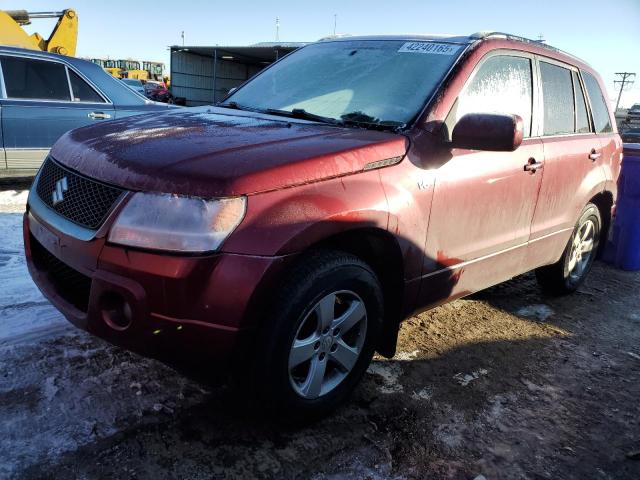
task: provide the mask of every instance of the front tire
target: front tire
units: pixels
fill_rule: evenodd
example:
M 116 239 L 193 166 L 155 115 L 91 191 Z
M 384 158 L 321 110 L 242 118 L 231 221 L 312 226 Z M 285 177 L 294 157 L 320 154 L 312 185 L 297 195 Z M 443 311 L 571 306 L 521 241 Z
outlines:
M 575 226 L 572 234 L 560 260 L 554 264 L 539 268 L 535 271 L 538 282 L 545 292 L 555 295 L 562 295 L 574 292 L 582 285 L 591 269 L 597 253 L 600 241 L 602 224 L 600 212 L 596 205 L 589 203 L 583 210 Z
M 375 274 L 369 266 L 353 255 L 339 251 L 319 250 L 302 257 L 276 295 L 256 343 L 253 382 L 253 388 L 260 405 L 275 413 L 286 413 L 290 419 L 309 419 L 325 414 L 346 400 L 361 379 L 371 361 L 383 318 L 383 300 L 380 284 Z

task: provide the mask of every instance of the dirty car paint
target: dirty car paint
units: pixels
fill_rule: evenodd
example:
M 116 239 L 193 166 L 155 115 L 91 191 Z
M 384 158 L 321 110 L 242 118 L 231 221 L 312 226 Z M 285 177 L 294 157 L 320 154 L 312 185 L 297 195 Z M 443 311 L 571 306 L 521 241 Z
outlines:
M 134 190 L 158 191 L 210 197 L 256 193 L 340 176 L 360 171 L 370 162 L 404 156 L 409 141 L 402 135 L 361 129 L 343 128 L 249 112 L 239 112 L 213 107 L 202 107 L 154 116 L 141 116 L 80 129 L 67 133 L 53 148 L 51 154 L 58 161 L 89 176 Z

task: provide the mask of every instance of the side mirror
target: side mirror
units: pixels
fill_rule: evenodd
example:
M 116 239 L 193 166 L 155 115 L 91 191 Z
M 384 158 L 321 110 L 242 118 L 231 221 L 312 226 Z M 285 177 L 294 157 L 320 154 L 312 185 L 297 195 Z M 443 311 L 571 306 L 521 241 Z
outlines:
M 481 113 L 471 113 L 463 116 L 454 127 L 452 134 L 452 145 L 456 148 L 491 151 L 515 151 L 522 142 L 524 134 L 523 120 L 520 116 L 516 115 Z

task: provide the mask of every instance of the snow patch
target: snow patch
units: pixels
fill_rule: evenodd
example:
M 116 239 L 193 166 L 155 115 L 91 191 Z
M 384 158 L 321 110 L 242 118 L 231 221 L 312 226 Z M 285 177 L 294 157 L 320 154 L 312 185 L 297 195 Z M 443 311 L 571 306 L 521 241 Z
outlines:
M 408 361 L 416 358 L 419 352 L 419 350 L 415 350 L 411 352 L 399 352 L 395 355 L 394 360 L 403 361 Z
M 542 304 L 533 304 L 521 308 L 515 312 L 519 316 L 531 318 L 534 318 L 540 321 L 545 321 L 556 313 L 548 305 Z
M 0 191 L 0 342 L 45 327 L 67 323 L 62 316 L 42 295 L 31 279 L 27 269 L 23 243 L 22 226 L 22 213 L 25 208 L 28 191 Z
M 453 379 L 462 386 L 466 386 L 473 381 L 477 380 L 479 378 L 488 374 L 488 370 L 483 368 L 482 368 L 467 374 L 458 373 L 453 376 Z
M 382 378 L 383 384 L 377 387 L 381 393 L 388 394 L 402 392 L 405 390 L 399 381 L 399 377 L 403 374 L 402 369 L 399 364 L 388 362 L 373 362 L 368 369 L 368 373 L 380 376 Z
M 463 434 L 468 428 L 463 413 L 453 410 L 450 405 L 446 405 L 442 406 L 445 413 L 437 422 L 437 425 L 433 431 L 434 437 L 437 440 L 446 447 L 453 449 L 459 448 L 463 441 Z
M 28 194 L 28 190 L 17 191 L 15 190 L 8 190 L 6 191 L 0 191 L 0 213 L 21 213 L 25 211 Z
M 423 400 L 430 401 L 433 395 L 433 391 L 430 388 L 426 387 L 421 389 L 417 392 L 414 391 L 411 395 L 412 399 L 420 401 L 421 400 Z

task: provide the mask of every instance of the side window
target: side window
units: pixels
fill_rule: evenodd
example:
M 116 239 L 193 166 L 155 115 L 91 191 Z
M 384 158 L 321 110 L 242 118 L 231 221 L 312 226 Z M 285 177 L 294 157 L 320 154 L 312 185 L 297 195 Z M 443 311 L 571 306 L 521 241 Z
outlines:
M 578 133 L 587 133 L 591 132 L 587 111 L 585 99 L 583 90 L 576 72 L 572 72 L 574 86 L 576 106 L 576 126 L 575 131 Z
M 73 101 L 80 102 L 85 102 L 104 103 L 104 101 L 100 95 L 78 75 L 69 68 L 69 77 L 72 89 Z
M 574 133 L 574 98 L 571 71 L 568 69 L 544 62 L 540 62 L 540 69 L 544 107 L 544 127 L 543 131 L 544 135 L 552 135 Z
M 532 76 L 531 63 L 528 58 L 504 55 L 491 57 L 482 64 L 463 92 L 458 98 L 454 114 L 454 120 L 450 126 L 451 129 L 461 117 L 468 113 L 498 113 L 519 115 L 523 120 L 525 137 L 529 137 L 531 133 L 532 103 Z
M 605 133 L 613 131 L 610 119 L 610 115 L 605 98 L 595 77 L 587 72 L 582 72 L 583 77 L 585 82 L 585 86 L 590 100 L 595 127 L 597 133 Z
M 1 59 L 7 97 L 17 99 L 61 100 L 70 101 L 70 92 L 64 65 L 56 62 L 6 56 Z

